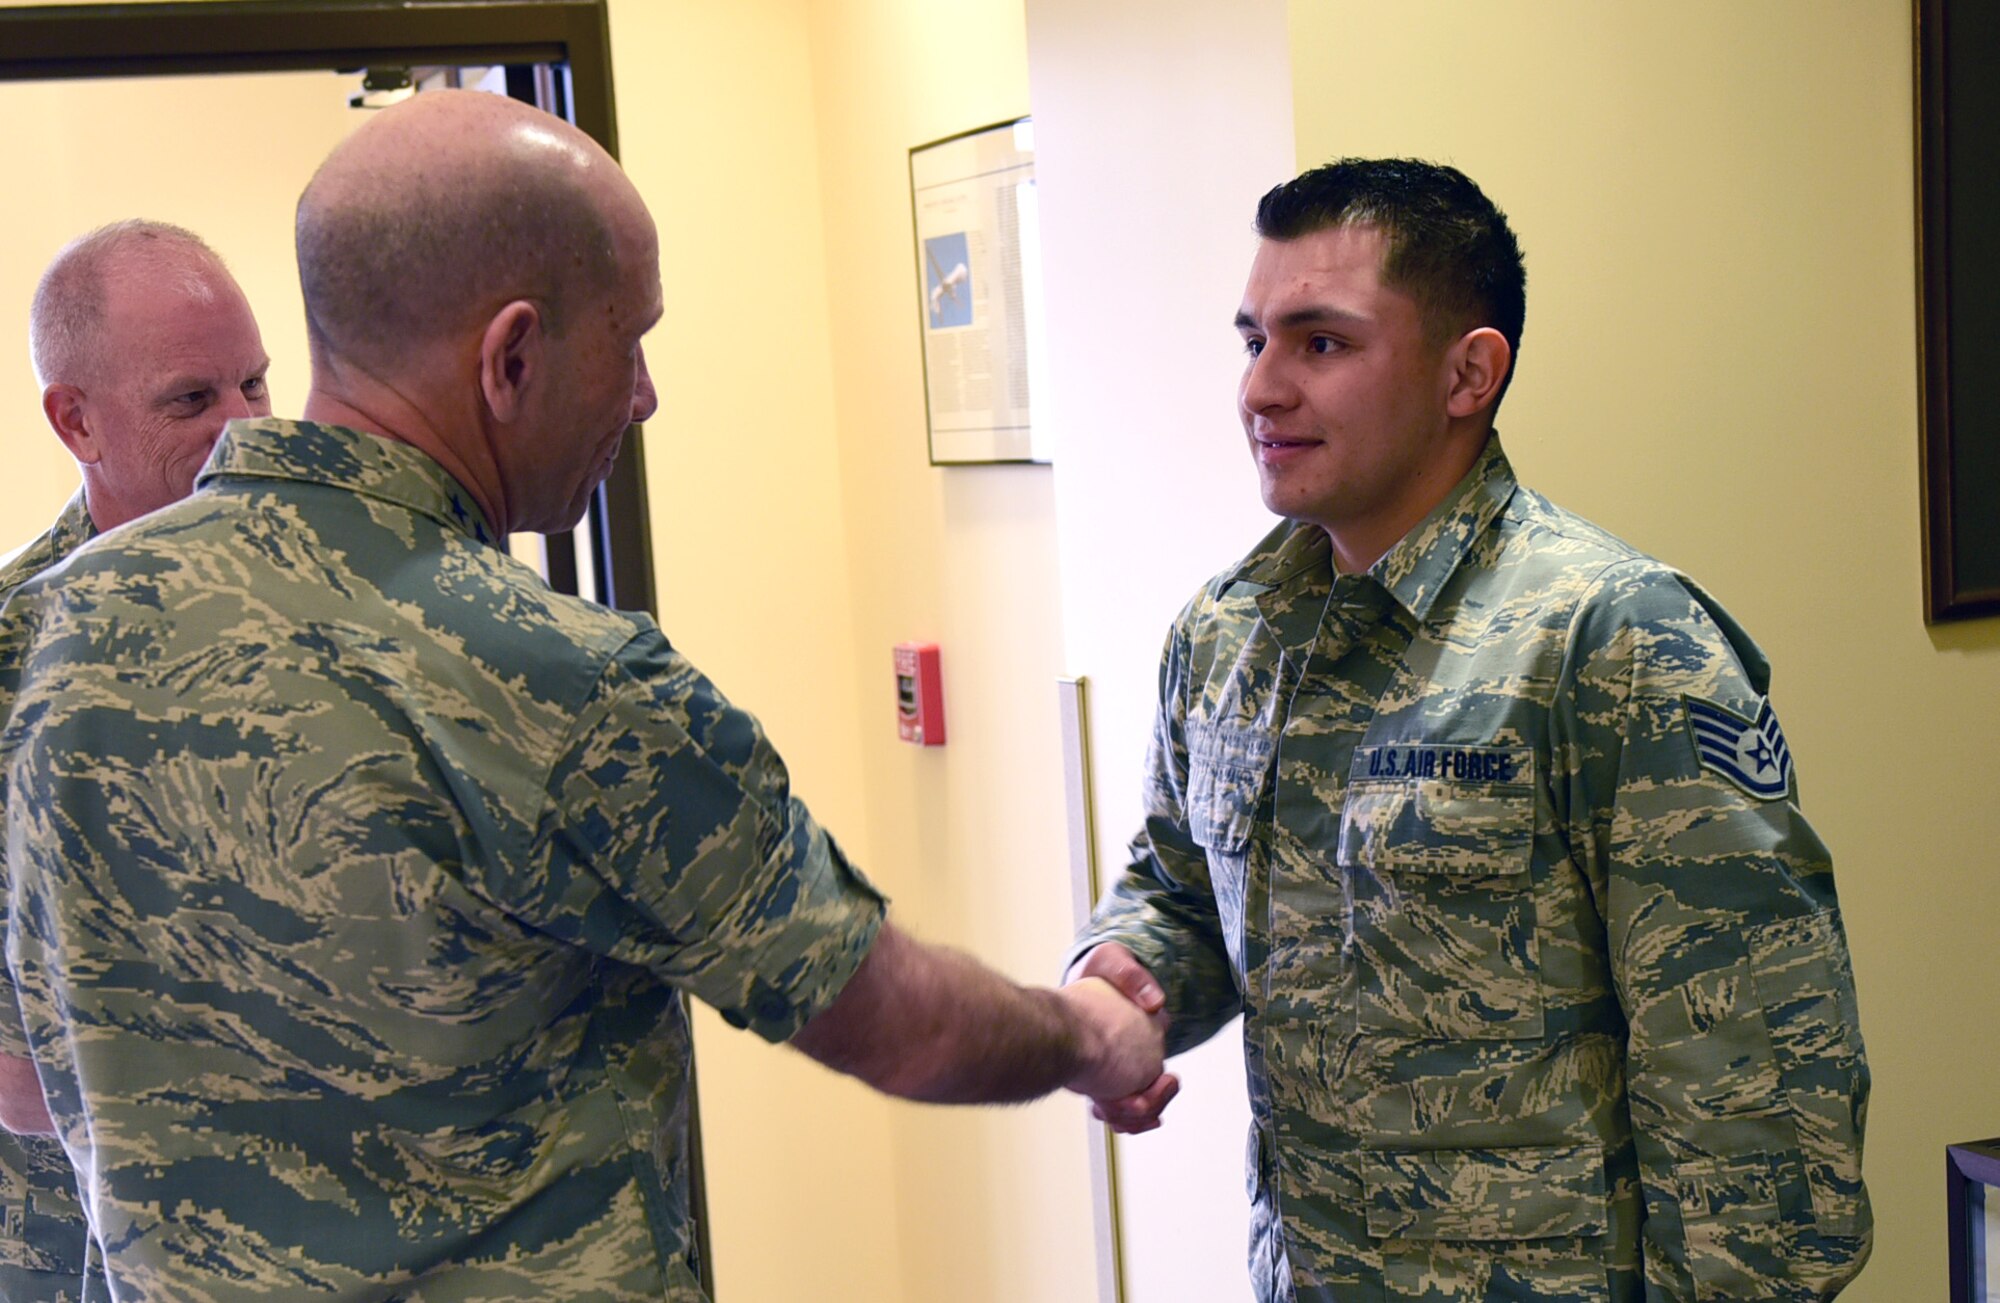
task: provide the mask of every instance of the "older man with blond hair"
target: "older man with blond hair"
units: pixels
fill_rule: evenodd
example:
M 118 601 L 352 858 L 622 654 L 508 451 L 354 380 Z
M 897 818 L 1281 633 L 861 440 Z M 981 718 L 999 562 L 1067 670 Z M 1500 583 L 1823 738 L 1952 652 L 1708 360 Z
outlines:
M 268 414 L 267 358 L 249 303 L 219 256 L 192 232 L 163 222 L 132 219 L 97 228 L 66 245 L 43 272 L 30 311 L 31 356 L 48 424 L 79 464 L 84 482 L 49 530 L 0 561 L 0 602 L 25 581 L 62 561 L 85 540 L 184 496 L 228 418 Z M 89 1239 L 73 1170 L 59 1143 L 43 1135 L 0 1135 L 0 1189 L 11 1213 L 0 1225 L 0 1298 L 13 1303 L 53 1303 L 81 1298 Z M 40 1091 L 17 1024 L 0 1024 L 0 1119 L 37 1131 L 44 1129 Z

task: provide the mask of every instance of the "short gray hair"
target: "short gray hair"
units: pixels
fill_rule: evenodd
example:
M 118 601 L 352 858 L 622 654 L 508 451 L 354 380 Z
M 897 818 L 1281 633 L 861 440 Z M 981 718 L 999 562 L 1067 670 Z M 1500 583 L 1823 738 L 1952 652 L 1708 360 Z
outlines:
M 41 276 L 31 305 L 29 334 L 31 360 L 38 384 L 73 383 L 97 361 L 99 337 L 108 304 L 108 268 L 119 258 L 133 253 L 170 251 L 226 271 L 223 261 L 199 236 L 177 225 L 144 219 L 127 219 L 97 228 L 71 241 L 57 254 Z

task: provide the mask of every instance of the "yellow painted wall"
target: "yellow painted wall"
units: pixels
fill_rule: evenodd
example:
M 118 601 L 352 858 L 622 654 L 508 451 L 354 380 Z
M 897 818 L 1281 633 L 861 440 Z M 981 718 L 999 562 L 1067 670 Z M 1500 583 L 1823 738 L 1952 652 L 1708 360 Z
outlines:
M 4 411 L 8 473 L 0 478 L 0 553 L 43 531 L 79 483 L 78 471 L 42 418 L 27 346 L 27 318 L 36 282 L 48 261 L 69 239 L 103 223 L 135 216 L 169 221 L 196 231 L 224 256 L 249 299 L 274 362 L 269 377 L 276 411 L 302 402 L 308 378 L 303 312 L 292 249 L 292 214 L 297 195 L 319 160 L 361 117 L 345 105 L 353 80 L 327 72 L 211 77 L 0 83 L 0 120 L 16 125 L 0 139 L 0 166 L 15 188 L 0 254 L 0 413 Z
M 1999 1132 L 2000 989 L 1986 979 L 2000 897 L 2000 804 L 1991 797 L 2000 738 L 2000 623 L 1927 631 L 1921 616 L 1909 4 L 1904 0 L 1696 0 L 1671 6 L 1595 4 L 1594 0 L 1409 0 L 1393 7 L 1300 0 L 1291 3 L 1299 164 L 1342 154 L 1417 154 L 1459 164 L 1510 213 L 1527 253 L 1531 296 L 1520 372 L 1499 423 L 1526 482 L 1698 577 L 1752 630 L 1777 666 L 1772 692 L 1796 751 L 1805 807 L 1835 854 L 1875 1085 L 1866 1165 L 1880 1227 L 1876 1257 L 1848 1298 L 1889 1303 L 1944 1293 L 1943 1146 Z

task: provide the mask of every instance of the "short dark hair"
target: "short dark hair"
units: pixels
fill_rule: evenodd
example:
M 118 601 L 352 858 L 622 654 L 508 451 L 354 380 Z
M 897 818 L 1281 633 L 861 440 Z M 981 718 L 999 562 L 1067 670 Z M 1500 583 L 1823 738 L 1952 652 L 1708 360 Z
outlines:
M 1421 160 L 1343 158 L 1314 168 L 1266 193 L 1258 203 L 1256 229 L 1267 240 L 1288 241 L 1330 228 L 1367 225 L 1386 239 L 1383 282 L 1411 296 L 1418 303 L 1427 336 L 1439 343 L 1482 325 L 1499 330 L 1518 360 L 1525 312 L 1525 267 L 1520 248 L 1503 212 L 1463 173 L 1452 167 Z M 1494 405 L 1503 397 L 1516 369 L 1511 364 Z

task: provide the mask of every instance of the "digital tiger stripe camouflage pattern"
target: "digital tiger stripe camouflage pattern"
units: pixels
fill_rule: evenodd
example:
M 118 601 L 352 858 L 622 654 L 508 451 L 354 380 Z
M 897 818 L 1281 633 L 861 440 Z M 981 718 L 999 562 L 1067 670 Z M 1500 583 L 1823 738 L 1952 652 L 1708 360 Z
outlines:
M 698 1300 L 689 1258 L 684 991 L 772 1041 L 787 1037 L 832 1000 L 872 943 L 884 906 L 796 799 L 764 733 L 671 648 L 651 620 L 556 594 L 498 547 L 479 508 L 440 467 L 413 448 L 337 427 L 264 419 L 231 423 L 191 497 L 116 532 L 18 593 L 4 624 L 21 664 L 5 742 L 11 917 L 8 951 L 24 1020 L 66 1148 L 85 1171 L 112 1281 L 122 1297 L 214 1303 L 262 1298 Z
M 0 1131 L 0 1298 L 12 1303 L 75 1303 L 82 1295 L 88 1248 L 88 1225 L 79 1201 L 77 1177 L 58 1139 L 45 1136 L 17 1136 Z M 0 562 L 0 604 L 21 584 L 57 564 L 96 533 L 82 489 L 77 490 L 49 530 Z M 28 1052 L 17 1021 L 0 1018 L 0 1051 L 24 1058 Z

